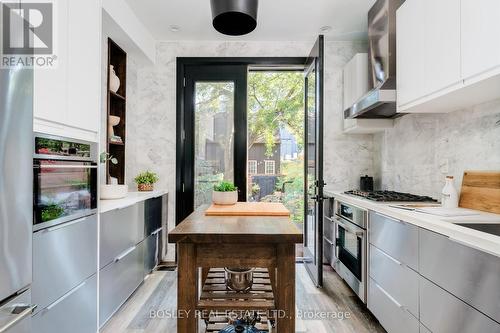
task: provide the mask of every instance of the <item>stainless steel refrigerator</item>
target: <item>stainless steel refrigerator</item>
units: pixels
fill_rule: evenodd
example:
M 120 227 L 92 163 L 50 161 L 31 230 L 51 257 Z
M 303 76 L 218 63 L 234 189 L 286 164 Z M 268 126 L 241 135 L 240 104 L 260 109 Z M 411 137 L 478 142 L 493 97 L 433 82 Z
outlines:
M 33 70 L 18 67 L 6 69 L 0 68 L 0 333 L 31 333 L 31 314 L 32 310 L 30 286 L 32 279 L 32 246 L 33 168 L 32 164 L 33 152 L 32 134 L 33 114 Z M 0 37 L 2 34 L 2 24 L 0 20 Z M 4 56 L 0 50 L 0 56 Z

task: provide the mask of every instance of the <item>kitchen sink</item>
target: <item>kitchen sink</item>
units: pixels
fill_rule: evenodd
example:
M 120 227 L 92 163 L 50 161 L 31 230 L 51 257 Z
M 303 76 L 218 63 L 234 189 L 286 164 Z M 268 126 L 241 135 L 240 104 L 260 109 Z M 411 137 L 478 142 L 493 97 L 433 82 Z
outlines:
M 476 230 L 490 234 L 498 236 L 500 236 L 500 223 L 454 223 L 454 224 L 468 228 Z

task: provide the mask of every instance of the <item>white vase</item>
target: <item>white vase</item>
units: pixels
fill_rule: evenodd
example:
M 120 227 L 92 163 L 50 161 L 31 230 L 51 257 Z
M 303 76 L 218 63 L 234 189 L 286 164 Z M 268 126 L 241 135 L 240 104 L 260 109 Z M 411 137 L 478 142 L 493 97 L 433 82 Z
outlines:
M 213 191 L 212 196 L 212 200 L 214 204 L 221 205 L 233 205 L 237 203 L 238 199 L 238 195 L 237 191 L 225 192 Z
M 116 74 L 114 70 L 114 66 L 112 65 L 110 65 L 109 83 L 110 87 L 109 88 L 112 92 L 116 93 L 118 90 L 120 86 L 120 80 L 118 76 Z

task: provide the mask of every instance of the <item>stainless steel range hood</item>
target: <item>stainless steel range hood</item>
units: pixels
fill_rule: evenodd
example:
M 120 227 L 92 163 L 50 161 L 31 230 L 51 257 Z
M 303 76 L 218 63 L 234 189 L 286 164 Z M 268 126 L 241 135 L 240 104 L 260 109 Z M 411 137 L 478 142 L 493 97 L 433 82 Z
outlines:
M 373 88 L 352 106 L 344 111 L 344 118 L 392 118 L 397 116 L 396 109 L 396 11 L 404 0 L 378 0 L 370 10 L 368 14 L 369 70 Z

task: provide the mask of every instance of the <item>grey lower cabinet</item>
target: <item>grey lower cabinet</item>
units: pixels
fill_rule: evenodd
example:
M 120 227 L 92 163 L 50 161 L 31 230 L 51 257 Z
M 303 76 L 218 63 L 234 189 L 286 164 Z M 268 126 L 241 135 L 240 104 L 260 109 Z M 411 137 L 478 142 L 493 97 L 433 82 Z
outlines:
M 500 333 L 500 258 L 472 248 L 444 236 L 370 211 L 369 229 L 369 274 L 367 306 L 389 333 L 408 332 L 433 333 L 474 333 L 479 332 Z
M 40 311 L 32 317 L 32 326 L 37 333 L 71 332 L 72 333 L 95 333 L 97 330 L 97 304 L 96 300 L 97 290 L 97 280 L 96 275 L 93 275 L 74 288 L 50 305 Z
M 103 268 L 100 272 L 99 299 L 100 297 L 99 310 L 100 326 L 104 325 L 109 319 L 131 295 L 142 282 L 144 278 L 144 241 L 135 245 L 118 256 L 114 261 Z

